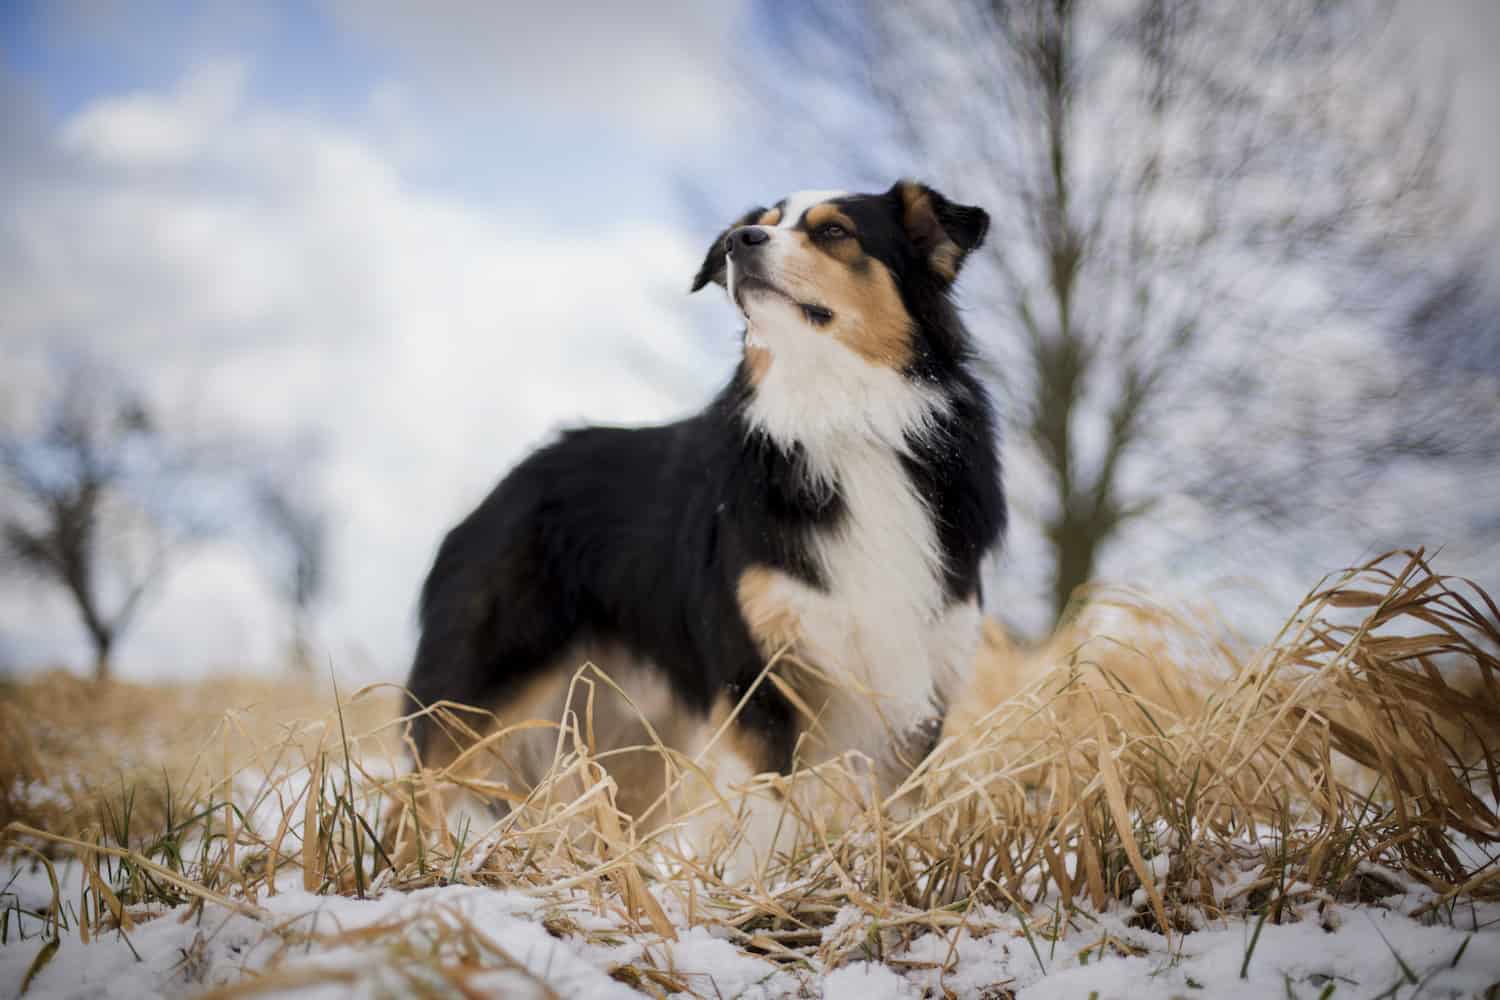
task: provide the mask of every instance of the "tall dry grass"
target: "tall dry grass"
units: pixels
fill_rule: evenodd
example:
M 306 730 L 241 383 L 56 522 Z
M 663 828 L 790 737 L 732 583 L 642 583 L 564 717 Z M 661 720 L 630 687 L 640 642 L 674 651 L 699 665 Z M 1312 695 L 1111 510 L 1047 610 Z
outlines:
M 556 734 L 552 777 L 529 791 L 474 779 L 470 760 L 419 774 L 399 773 L 401 723 L 389 687 L 363 690 L 312 724 L 278 720 L 256 731 L 253 712 L 228 712 L 212 725 L 169 796 L 140 776 L 160 804 L 121 823 L 128 790 L 110 802 L 97 779 L 59 792 L 99 798 L 55 816 L 7 800 L 6 848 L 80 860 L 90 874 L 81 904 L 56 900 L 43 932 L 88 934 L 153 918 L 169 906 L 219 904 L 256 916 L 289 875 L 311 892 L 357 895 L 451 883 L 494 885 L 592 906 L 610 930 L 556 916 L 554 934 L 674 936 L 684 924 L 712 923 L 744 948 L 782 962 L 836 965 L 852 955 L 875 955 L 916 934 L 979 932 L 984 911 L 1019 916 L 1030 944 L 1086 930 L 1092 915 L 1112 907 L 1173 939 L 1229 913 L 1265 920 L 1334 919 L 1341 904 L 1391 896 L 1401 876 L 1429 887 L 1421 915 L 1440 920 L 1460 898 L 1500 899 L 1500 867 L 1474 846 L 1499 842 L 1500 611 L 1477 586 L 1435 573 L 1421 552 L 1398 552 L 1324 581 L 1302 603 L 1273 642 L 1254 650 L 1125 591 L 1108 591 L 1041 649 L 1017 650 L 990 628 L 972 695 L 955 708 L 940 747 L 891 795 L 873 792 L 856 761 L 841 760 L 791 776 L 760 776 L 743 793 L 763 797 L 780 818 L 779 853 L 745 878 L 728 878 L 717 858 L 687 854 L 672 833 L 693 818 L 668 804 L 638 824 L 615 808 L 615 785 L 589 741 L 587 718 L 524 723 Z M 6 727 L 16 753 L 3 780 L 89 771 L 73 748 L 79 723 L 101 726 L 130 704 L 137 738 L 199 709 L 187 698 L 163 720 L 151 698 L 85 707 L 47 693 L 55 681 L 7 692 Z M 504 818 L 454 829 L 436 804 L 453 784 L 506 802 Z M 618 978 L 654 989 L 672 989 L 672 972 L 643 957 L 617 969 Z M 669 778 L 697 781 L 702 761 L 655 746 Z M 436 705 L 439 724 L 484 733 L 471 712 Z M 472 967 L 436 961 L 423 975 L 461 986 Z M 707 817 L 735 805 L 708 797 L 695 807 Z M 604 688 L 609 678 L 584 668 L 575 683 Z M 481 738 L 476 755 L 498 748 L 508 731 Z M 306 931 L 278 930 L 291 943 L 307 943 Z M 275 970 L 244 990 L 282 983 Z M 444 934 L 479 934 L 455 921 Z M 762 682 L 796 665 L 775 663 Z

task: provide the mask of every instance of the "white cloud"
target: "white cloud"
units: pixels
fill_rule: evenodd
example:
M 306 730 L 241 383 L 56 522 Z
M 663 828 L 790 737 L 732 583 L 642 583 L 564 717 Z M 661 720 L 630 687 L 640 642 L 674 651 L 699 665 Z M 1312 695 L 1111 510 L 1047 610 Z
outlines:
M 228 122 L 242 98 L 246 67 L 239 61 L 218 61 L 204 64 L 188 75 L 171 94 L 142 92 L 100 100 L 73 119 L 62 136 L 66 146 L 109 165 L 142 168 L 156 168 L 184 165 L 200 152 L 205 138 Z
M 20 354 L 43 354 L 63 340 L 82 344 L 125 368 L 177 411 L 224 417 L 275 435 L 312 425 L 329 437 L 325 490 L 338 515 L 335 585 L 324 628 L 336 657 L 365 656 L 384 677 L 401 674 L 411 640 L 415 594 L 440 533 L 482 496 L 509 464 L 561 423 L 658 421 L 700 404 L 734 352 L 728 309 L 686 299 L 686 284 L 699 263 L 700 241 L 653 225 L 605 227 L 566 238 L 522 227 L 410 185 L 394 157 L 349 132 L 248 102 L 231 66 L 202 68 L 171 91 L 96 102 L 60 127 L 68 149 L 93 165 L 81 173 L 32 179 L 0 214 L 0 317 Z M 268 657 L 280 640 L 274 614 L 248 560 L 218 547 L 185 565 L 120 652 L 125 673 L 191 673 L 209 664 Z M 61 605 L 48 612 L 0 594 L 6 620 L 30 623 L 15 642 L 26 656 L 77 655 L 76 630 Z M 709 314 L 722 316 L 722 344 L 695 334 Z M 667 368 L 691 374 L 675 384 L 660 377 Z
M 537 111 L 587 120 L 593 127 L 605 126 L 670 141 L 701 139 L 722 133 L 732 85 L 722 77 L 723 57 L 740 14 L 740 3 L 668 0 L 647 5 L 572 1 L 539 5 L 450 0 L 414 5 L 393 0 L 328 0 L 339 23 L 397 55 L 409 69 L 470 111 Z

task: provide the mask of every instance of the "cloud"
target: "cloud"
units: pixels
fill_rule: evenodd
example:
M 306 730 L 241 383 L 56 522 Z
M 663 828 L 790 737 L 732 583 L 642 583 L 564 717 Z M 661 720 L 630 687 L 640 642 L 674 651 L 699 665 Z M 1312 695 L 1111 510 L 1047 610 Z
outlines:
M 41 357 L 61 343 L 79 345 L 127 370 L 172 412 L 228 421 L 277 437 L 311 426 L 326 435 L 331 457 L 322 486 L 336 514 L 335 590 L 323 624 L 337 658 L 364 657 L 380 676 L 400 676 L 412 641 L 414 596 L 441 532 L 483 495 L 507 466 L 563 423 L 659 421 L 699 406 L 729 365 L 734 343 L 727 307 L 688 299 L 684 290 L 702 252 L 699 240 L 649 223 L 610 225 L 563 236 L 416 186 L 394 157 L 364 136 L 246 99 L 242 63 L 203 64 L 172 87 L 93 102 L 59 126 L 53 139 L 72 168 L 19 181 L 0 209 L 0 316 L 17 355 Z M 125 673 L 193 673 L 208 664 L 269 657 L 279 639 L 276 616 L 248 559 L 218 546 L 183 566 L 121 652 Z M 6 621 L 33 623 L 10 637 L 17 658 L 77 654 L 67 608 L 0 594 Z M 698 334 L 710 320 L 720 323 L 721 340 Z
M 141 168 L 183 166 L 199 153 L 203 142 L 229 120 L 242 97 L 245 75 L 244 64 L 236 62 L 211 62 L 190 73 L 171 94 L 162 95 L 145 92 L 100 100 L 75 117 L 63 132 L 64 145 L 104 164 Z
M 573 1 L 540 5 L 487 3 L 480 0 L 442 0 L 417 6 L 393 0 L 330 0 L 329 9 L 344 28 L 396 55 L 404 67 L 471 111 L 562 115 L 625 134 L 642 133 L 665 141 L 703 140 L 723 133 L 731 92 L 722 74 L 723 58 L 739 19 L 739 4 L 670 0 L 644 5 Z

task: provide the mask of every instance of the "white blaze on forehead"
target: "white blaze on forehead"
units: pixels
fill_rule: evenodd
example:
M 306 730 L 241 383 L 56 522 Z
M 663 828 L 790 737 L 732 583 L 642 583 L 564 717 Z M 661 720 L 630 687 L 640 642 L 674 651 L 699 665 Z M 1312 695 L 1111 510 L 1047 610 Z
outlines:
M 787 196 L 783 201 L 781 217 L 776 228 L 792 228 L 800 222 L 802 215 L 810 208 L 819 203 L 848 195 L 847 192 L 838 190 L 809 190 L 796 192 Z

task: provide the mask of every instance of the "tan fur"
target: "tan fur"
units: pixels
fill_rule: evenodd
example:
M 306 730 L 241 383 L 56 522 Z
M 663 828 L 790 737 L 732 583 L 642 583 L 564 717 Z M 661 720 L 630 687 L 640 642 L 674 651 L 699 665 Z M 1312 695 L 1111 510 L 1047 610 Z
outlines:
M 920 245 L 930 246 L 929 263 L 933 270 L 947 281 L 953 281 L 956 277 L 958 263 L 962 255 L 961 249 L 947 236 L 936 216 L 928 192 L 912 181 L 902 181 L 899 188 L 904 207 L 903 220 L 908 233 Z
M 778 207 L 774 207 L 763 212 L 755 224 L 767 226 L 774 226 L 778 224 L 782 217 L 782 210 Z
M 491 716 L 465 712 L 461 717 L 478 736 L 438 734 L 423 751 L 428 769 L 445 772 L 450 785 L 439 792 L 443 813 L 464 800 L 463 787 L 504 785 L 500 799 L 518 802 L 545 779 L 553 762 L 565 708 L 574 714 L 579 731 L 616 784 L 616 805 L 622 812 L 654 826 L 728 792 L 731 785 L 777 767 L 767 740 L 731 717 L 736 704 L 724 697 L 717 701 L 706 719 L 677 700 L 662 676 L 616 647 L 580 645 L 515 691 L 490 705 Z M 653 748 L 647 721 L 667 748 L 699 759 L 700 766 L 715 779 L 716 794 L 693 777 L 667 797 L 673 775 L 661 753 Z M 592 663 L 625 690 L 634 706 L 587 669 L 574 680 L 585 663 Z M 783 634 L 786 623 L 772 611 L 767 636 Z M 583 784 L 556 788 L 563 795 L 583 794 Z M 571 735 L 564 742 L 564 754 L 571 748 Z
M 775 584 L 780 575 L 777 571 L 759 565 L 748 567 L 741 576 L 737 590 L 741 613 L 762 654 L 768 657 L 773 656 L 784 647 L 796 643 L 799 624 L 795 613 L 775 596 Z
M 945 240 L 929 255 L 929 263 L 933 270 L 950 282 L 956 279 L 957 268 L 961 253 L 960 248 L 950 240 Z
M 856 233 L 856 227 L 850 218 L 846 215 L 834 204 L 825 202 L 809 209 L 805 215 L 805 228 L 810 232 L 830 223 L 835 223 L 841 226 L 852 235 Z
M 461 715 L 479 735 L 474 741 L 459 735 L 459 742 L 468 749 L 460 754 L 451 737 L 438 733 L 424 751 L 424 763 L 434 770 L 450 769 L 450 778 L 503 783 L 517 798 L 526 795 L 545 778 L 554 760 L 559 736 L 557 725 L 567 709 L 574 713 L 582 738 L 593 745 L 594 754 L 609 754 L 605 762 L 617 785 L 617 805 L 627 814 L 639 816 L 657 800 L 666 787 L 667 769 L 660 753 L 652 748 L 647 721 L 668 748 L 692 746 L 702 721 L 678 702 L 663 677 L 619 649 L 600 646 L 578 646 L 519 688 L 490 705 L 491 716 Z M 630 702 L 588 670 L 574 683 L 575 673 L 586 663 L 592 663 L 625 691 Z

